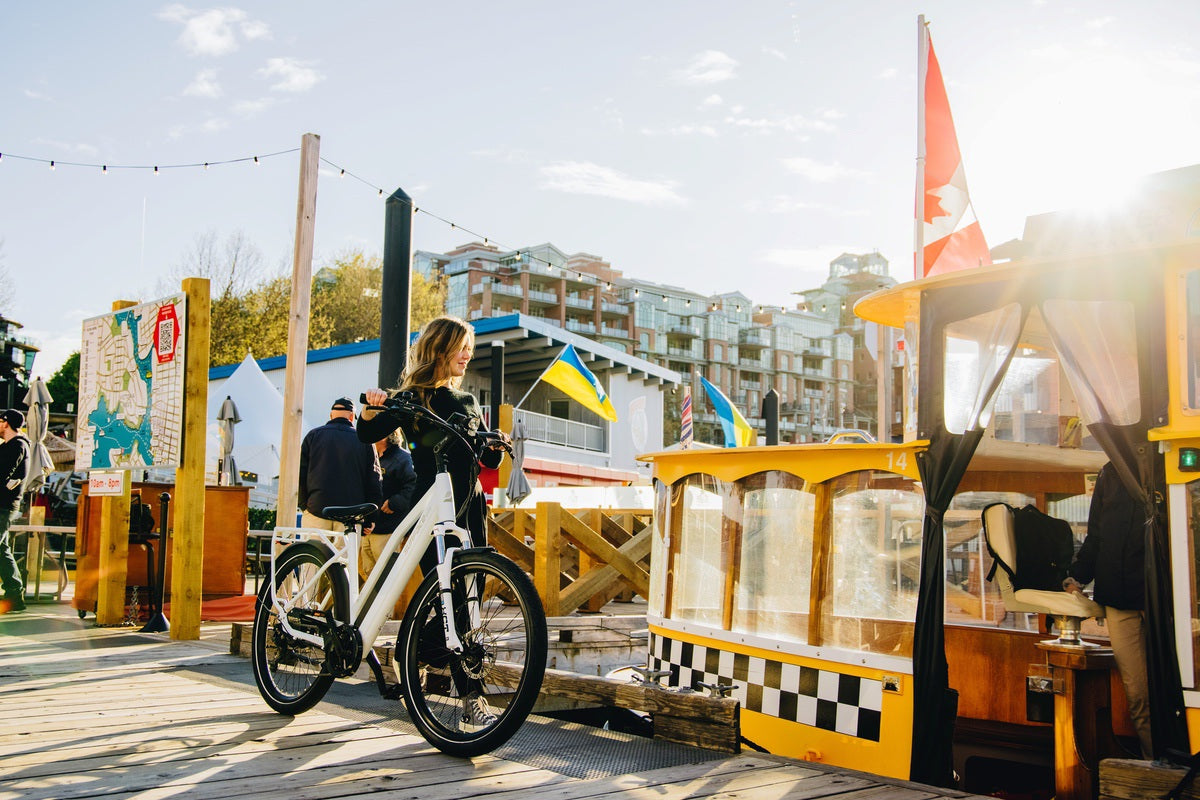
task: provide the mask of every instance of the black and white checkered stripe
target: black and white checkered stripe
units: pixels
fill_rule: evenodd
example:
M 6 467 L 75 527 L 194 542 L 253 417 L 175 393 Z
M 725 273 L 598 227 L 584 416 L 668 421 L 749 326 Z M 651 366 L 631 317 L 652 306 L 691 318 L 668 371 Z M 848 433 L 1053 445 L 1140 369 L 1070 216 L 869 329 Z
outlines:
M 876 742 L 880 741 L 880 723 L 882 704 L 882 681 L 730 652 L 712 647 L 684 642 L 651 633 L 649 668 L 670 671 L 669 685 L 688 686 L 701 691 L 699 683 L 735 685 L 732 696 L 740 700 L 743 708 L 787 720 Z

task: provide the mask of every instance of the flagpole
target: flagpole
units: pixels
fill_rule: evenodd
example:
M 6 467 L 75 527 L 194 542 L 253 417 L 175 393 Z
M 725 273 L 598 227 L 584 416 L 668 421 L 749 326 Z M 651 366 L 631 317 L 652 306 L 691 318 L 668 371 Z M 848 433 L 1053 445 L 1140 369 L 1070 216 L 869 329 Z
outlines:
M 532 383 L 530 388 L 521 399 L 518 403 L 513 406 L 514 411 L 520 408 L 523 403 L 530 395 L 534 389 L 548 371 L 561 357 L 569 345 L 565 345 L 559 353 L 548 365 L 534 382 Z
M 926 100 L 926 80 L 928 68 L 928 31 L 923 14 L 918 16 L 917 132 L 916 184 L 914 230 L 914 279 L 924 278 L 924 233 L 925 197 L 926 135 L 925 104 Z

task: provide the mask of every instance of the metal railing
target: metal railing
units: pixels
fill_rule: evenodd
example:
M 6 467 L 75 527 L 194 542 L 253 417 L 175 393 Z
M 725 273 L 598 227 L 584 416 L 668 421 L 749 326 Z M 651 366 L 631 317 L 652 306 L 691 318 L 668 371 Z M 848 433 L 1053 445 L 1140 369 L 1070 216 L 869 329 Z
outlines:
M 517 408 L 514 412 L 514 420 L 520 420 L 524 422 L 527 438 L 532 441 L 542 442 L 591 451 L 607 452 L 607 445 L 604 427 L 555 417 Z

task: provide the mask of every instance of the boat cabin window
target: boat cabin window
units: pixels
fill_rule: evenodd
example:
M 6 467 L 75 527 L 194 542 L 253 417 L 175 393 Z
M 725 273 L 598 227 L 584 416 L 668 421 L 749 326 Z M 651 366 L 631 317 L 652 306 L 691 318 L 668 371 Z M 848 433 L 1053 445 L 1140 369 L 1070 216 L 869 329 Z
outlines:
M 1078 403 L 1084 423 L 1107 422 L 1116 425 L 1134 424 L 1140 420 L 1140 389 L 1137 352 L 1137 335 L 1133 305 L 1125 301 L 1103 301 L 1053 299 L 1043 302 L 1044 319 L 1062 356 L 1063 366 Z
M 1016 345 L 1021 325 L 1021 310 L 1018 304 L 1011 304 L 950 324 L 945 327 L 945 359 L 943 379 L 943 406 L 944 422 L 948 431 L 956 434 L 987 427 L 995 397 L 991 394 L 996 377 Z
M 1184 496 L 1186 505 L 1187 533 L 1187 551 L 1192 556 L 1187 562 L 1189 577 L 1186 587 L 1190 612 L 1187 616 L 1190 633 L 1190 647 L 1181 643 L 1181 665 L 1191 661 L 1190 674 L 1186 672 L 1180 674 L 1184 687 L 1194 689 L 1200 686 L 1200 598 L 1197 593 L 1197 572 L 1200 567 L 1200 479 L 1186 483 Z
M 742 495 L 742 528 L 736 563 L 731 629 L 735 632 L 756 634 L 806 643 L 812 566 L 813 527 L 815 508 L 814 494 L 806 490 L 804 481 L 788 473 L 773 471 L 751 476 L 738 482 Z
M 1186 400 L 1184 412 L 1193 414 L 1200 413 L 1200 270 L 1193 270 L 1186 275 L 1186 313 L 1185 317 L 1186 333 L 1185 354 L 1186 376 Z
M 854 650 L 911 656 L 913 625 L 916 607 L 924 511 L 924 495 L 911 479 L 883 471 L 859 471 L 838 477 L 827 483 L 832 499 L 829 550 L 830 569 L 827 599 L 816 597 L 821 610 L 821 644 Z

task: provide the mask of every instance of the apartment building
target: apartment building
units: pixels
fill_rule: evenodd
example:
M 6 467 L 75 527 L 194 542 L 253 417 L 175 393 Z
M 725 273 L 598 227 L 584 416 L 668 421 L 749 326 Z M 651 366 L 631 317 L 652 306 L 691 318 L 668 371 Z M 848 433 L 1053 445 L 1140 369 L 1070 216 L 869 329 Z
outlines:
M 781 442 L 823 441 L 837 429 L 852 427 L 875 431 L 877 381 L 872 370 L 879 353 L 862 322 L 852 315 L 852 303 L 864 293 L 895 283 L 887 274 L 887 262 L 877 253 L 861 256 L 846 254 L 831 262 L 829 278 L 821 288 L 801 293 L 805 301 L 790 309 L 758 305 L 739 291 L 713 295 L 627 276 L 600 257 L 585 253 L 568 255 L 549 243 L 505 252 L 489 243 L 472 242 L 445 253 L 415 252 L 413 265 L 427 277 L 444 277 L 447 289 L 447 312 L 473 321 L 516 312 L 540 319 L 679 374 L 692 391 L 694 425 L 697 441 L 722 442 L 719 422 L 711 412 L 698 378 L 703 377 L 721 389 L 762 433 L 762 400 L 771 388 L 779 395 Z M 667 436 L 677 433 L 678 401 L 667 406 Z

